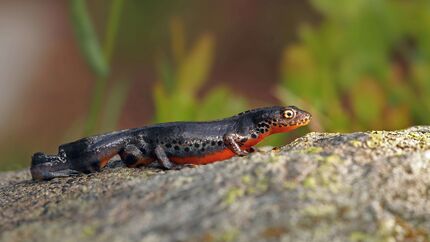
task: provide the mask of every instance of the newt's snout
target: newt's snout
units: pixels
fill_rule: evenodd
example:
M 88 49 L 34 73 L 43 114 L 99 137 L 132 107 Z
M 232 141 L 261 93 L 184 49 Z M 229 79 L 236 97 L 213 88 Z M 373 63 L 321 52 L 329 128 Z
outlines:
M 297 125 L 302 126 L 307 125 L 310 121 L 312 117 L 312 115 L 308 112 L 301 110 L 299 110 L 301 111 L 297 113 L 297 121 L 295 122 Z

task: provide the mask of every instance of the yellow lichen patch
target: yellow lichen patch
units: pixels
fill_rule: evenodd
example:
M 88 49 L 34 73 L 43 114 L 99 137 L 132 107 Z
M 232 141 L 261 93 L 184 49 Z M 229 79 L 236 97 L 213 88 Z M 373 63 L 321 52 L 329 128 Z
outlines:
M 223 233 L 220 233 L 218 237 L 214 240 L 216 241 L 223 242 L 227 242 L 236 241 L 238 237 L 240 234 L 239 230 L 234 228 L 229 229 Z
M 314 177 L 306 177 L 308 178 L 304 179 L 303 184 L 304 187 L 306 188 L 313 189 L 317 188 L 317 183 Z
M 315 154 L 320 153 L 324 150 L 322 149 L 324 148 L 316 146 L 312 146 L 308 148 L 303 150 L 303 153 L 311 154 Z
M 373 131 L 369 134 L 369 138 L 366 142 L 367 147 L 370 148 L 374 148 L 379 147 L 383 140 L 383 132 L 381 131 Z
M 226 205 L 230 205 L 236 202 L 237 199 L 244 196 L 245 194 L 245 190 L 241 188 L 235 187 L 233 187 L 228 191 L 224 200 L 224 202 Z
M 245 175 L 241 177 L 242 184 L 243 183 L 246 185 L 250 184 L 252 180 L 251 176 L 247 175 Z
M 85 226 L 82 230 L 82 235 L 87 236 L 85 237 L 90 237 L 94 235 L 95 235 L 96 231 L 96 228 L 93 226 Z
M 278 152 L 271 152 L 268 160 L 268 163 L 275 163 L 280 161 L 281 156 L 278 155 Z
M 409 134 L 410 138 L 416 139 L 417 140 L 421 138 L 422 136 L 422 134 L 417 132 L 410 132 Z
M 331 204 L 319 204 L 317 205 L 310 205 L 304 208 L 303 211 L 304 214 L 309 216 L 316 217 L 325 217 L 334 215 L 336 212 L 337 211 L 335 206 Z
M 415 140 L 419 143 L 419 147 L 422 149 L 425 149 L 430 147 L 430 133 L 411 132 L 410 132 L 409 134 L 409 138 L 411 138 Z
M 256 177 L 249 175 L 245 175 L 240 178 L 241 184 L 233 187 L 228 190 L 225 197 L 224 202 L 226 205 L 230 205 L 234 203 L 238 199 L 246 195 L 251 195 L 259 193 L 263 193 L 268 190 L 269 184 L 269 179 L 266 175 L 262 170 L 256 169 L 255 174 Z
M 323 187 L 328 188 L 331 192 L 335 193 L 339 192 L 342 185 L 340 182 L 340 178 L 337 169 L 337 165 L 339 165 L 342 161 L 339 156 L 335 155 L 331 155 L 329 156 L 321 158 L 319 167 L 308 174 L 303 180 L 303 187 L 310 189 L 315 189 L 319 187 Z
M 287 189 L 291 190 L 297 188 L 297 184 L 298 186 L 297 182 L 291 181 L 284 181 L 283 186 L 286 190 Z
M 358 140 L 353 140 L 349 141 L 350 144 L 355 147 L 358 148 L 362 146 L 362 142 Z
M 350 234 L 349 239 L 352 242 L 362 242 L 377 241 L 372 236 L 366 233 L 358 231 L 355 231 Z

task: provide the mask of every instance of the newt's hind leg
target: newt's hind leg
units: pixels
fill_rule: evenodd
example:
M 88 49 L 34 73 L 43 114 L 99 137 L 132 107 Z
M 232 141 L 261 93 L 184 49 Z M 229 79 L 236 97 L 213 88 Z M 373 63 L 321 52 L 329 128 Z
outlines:
M 145 151 L 144 149 L 145 153 L 135 145 L 129 144 L 130 145 L 126 145 L 126 147 L 119 152 L 121 159 L 127 166 L 128 167 L 148 166 L 154 159 L 147 156 L 146 155 L 146 149 Z
M 78 175 L 80 172 L 76 170 L 71 169 L 70 166 L 71 166 L 70 162 L 60 155 L 47 155 L 43 153 L 40 152 L 33 154 L 32 159 L 31 166 L 30 170 L 33 180 L 49 180 L 58 177 L 65 177 Z

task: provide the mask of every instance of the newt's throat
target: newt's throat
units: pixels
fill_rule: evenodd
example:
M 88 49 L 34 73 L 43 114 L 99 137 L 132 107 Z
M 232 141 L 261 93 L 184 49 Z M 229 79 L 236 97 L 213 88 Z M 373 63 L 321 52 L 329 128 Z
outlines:
M 297 124 L 286 126 L 275 126 L 271 127 L 270 134 L 282 133 L 289 132 L 303 126 L 305 126 L 311 121 L 309 120 L 304 120 L 302 121 L 297 123 Z

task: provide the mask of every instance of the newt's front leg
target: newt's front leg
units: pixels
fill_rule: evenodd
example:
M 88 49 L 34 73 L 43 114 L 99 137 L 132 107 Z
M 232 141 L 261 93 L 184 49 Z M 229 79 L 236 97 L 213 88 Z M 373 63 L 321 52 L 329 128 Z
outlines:
M 237 155 L 242 156 L 244 156 L 248 154 L 249 152 L 245 150 L 241 150 L 240 145 L 241 145 L 248 140 L 248 137 L 234 133 L 227 133 L 229 134 L 225 134 L 223 138 L 224 142 L 225 145 Z

